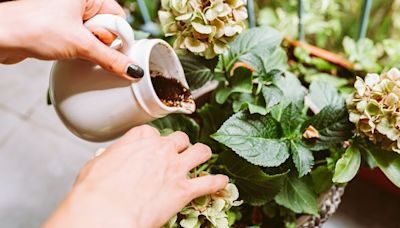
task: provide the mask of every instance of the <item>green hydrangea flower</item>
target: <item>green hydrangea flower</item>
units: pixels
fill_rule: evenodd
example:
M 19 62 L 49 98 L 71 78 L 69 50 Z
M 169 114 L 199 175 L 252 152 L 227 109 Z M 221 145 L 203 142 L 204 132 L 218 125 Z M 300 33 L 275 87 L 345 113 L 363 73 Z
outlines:
M 245 21 L 248 16 L 246 5 L 248 0 L 162 0 L 162 9 L 158 13 L 162 28 L 166 36 L 175 36 L 176 38 L 174 45 L 175 50 L 187 51 L 186 50 L 209 59 L 213 58 L 217 55 L 221 54 L 228 49 L 228 43 L 244 30 L 246 26 Z
M 358 131 L 369 138 L 374 143 L 380 143 L 387 149 L 400 153 L 400 105 L 399 101 L 400 97 L 400 71 L 395 68 L 381 75 L 375 74 L 368 74 L 364 80 L 358 76 L 354 85 L 356 92 L 347 99 L 347 107 L 349 111 L 349 117 L 351 122 L 355 123 Z
M 194 200 L 180 212 L 178 216 L 175 216 L 163 227 L 166 228 L 178 227 L 189 228 L 199 228 L 205 225 L 211 228 L 229 228 L 228 217 L 228 211 L 233 207 L 240 206 L 242 203 L 242 201 L 238 201 L 239 195 L 237 187 L 233 184 L 229 183 L 225 189 L 213 195 L 204 196 Z M 178 217 L 181 219 L 178 222 Z

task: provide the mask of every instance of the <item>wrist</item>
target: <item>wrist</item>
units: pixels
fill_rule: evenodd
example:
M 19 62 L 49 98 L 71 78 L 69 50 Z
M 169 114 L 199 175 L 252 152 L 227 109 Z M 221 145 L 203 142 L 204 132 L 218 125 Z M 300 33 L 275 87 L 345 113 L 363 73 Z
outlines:
M 43 227 L 46 228 L 51 228 L 55 227 L 60 228 L 67 228 L 72 227 L 76 228 L 97 227 L 116 227 L 125 228 L 137 227 L 133 216 L 120 208 L 114 206 L 119 204 L 116 202 L 110 201 L 109 195 L 99 193 L 98 191 L 78 186 L 71 191 L 51 217 L 49 219 Z

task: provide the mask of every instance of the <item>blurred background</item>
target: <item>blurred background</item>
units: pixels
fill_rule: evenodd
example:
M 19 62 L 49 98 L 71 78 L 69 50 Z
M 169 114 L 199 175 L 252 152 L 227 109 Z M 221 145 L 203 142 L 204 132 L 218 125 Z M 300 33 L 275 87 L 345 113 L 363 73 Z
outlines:
M 69 190 L 79 170 L 93 155 L 96 150 L 109 144 L 98 144 L 82 141 L 71 134 L 62 124 L 54 112 L 53 107 L 46 104 L 46 99 L 51 62 L 27 60 L 19 64 L 11 66 L 0 65 L 0 227 L 39 227 L 55 208 Z M 300 39 L 319 47 L 341 55 L 356 65 L 358 72 L 373 71 L 380 71 L 392 66 L 400 66 L 400 0 L 394 0 L 355 1 L 343 0 L 291 0 L 285 1 L 259 0 L 254 2 L 254 23 L 261 25 L 269 25 L 276 28 L 292 39 Z M 398 215 L 400 208 L 400 192 L 389 185 L 379 173 L 364 170 L 347 188 L 339 210 L 324 227 L 335 228 L 381 227 L 390 228 L 400 227 Z M 136 1 L 119 1 L 126 9 L 130 22 L 142 37 L 151 36 L 156 37 L 161 35 L 157 22 L 157 12 L 160 2 L 156 0 Z M 299 13 L 302 15 L 303 26 L 299 28 Z M 304 10 L 299 12 L 299 2 Z M 304 35 L 299 37 L 299 31 Z

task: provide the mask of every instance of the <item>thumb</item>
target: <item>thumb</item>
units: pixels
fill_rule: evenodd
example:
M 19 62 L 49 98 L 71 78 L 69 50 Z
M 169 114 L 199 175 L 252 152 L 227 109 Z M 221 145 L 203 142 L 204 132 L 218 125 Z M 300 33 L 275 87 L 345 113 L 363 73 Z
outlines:
M 134 63 L 129 57 L 123 54 L 118 51 L 111 48 L 106 45 L 99 40 L 87 30 L 86 33 L 85 38 L 82 42 L 82 48 L 78 52 L 79 57 L 83 58 L 98 64 L 106 70 L 132 81 L 138 81 L 144 76 L 144 72 L 142 68 Z

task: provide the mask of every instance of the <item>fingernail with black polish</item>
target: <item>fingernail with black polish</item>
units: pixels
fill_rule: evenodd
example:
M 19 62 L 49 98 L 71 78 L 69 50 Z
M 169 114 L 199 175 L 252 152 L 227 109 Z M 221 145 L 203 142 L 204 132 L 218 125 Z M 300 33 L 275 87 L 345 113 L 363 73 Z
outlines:
M 140 66 L 133 64 L 132 64 L 128 66 L 127 71 L 127 75 L 128 75 L 133 78 L 138 79 L 143 77 L 144 76 L 144 72 L 142 68 Z

